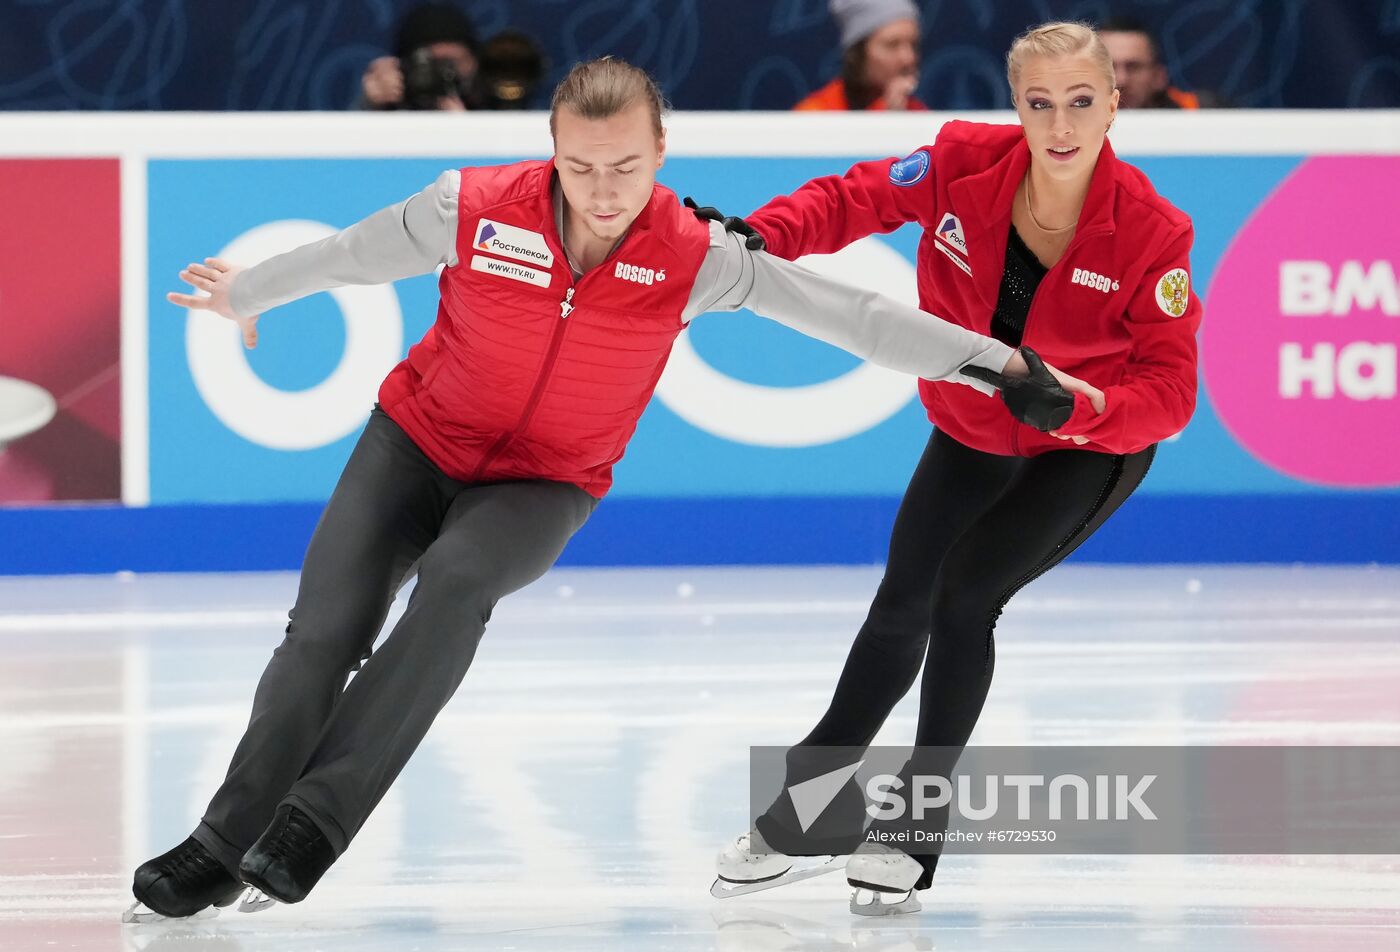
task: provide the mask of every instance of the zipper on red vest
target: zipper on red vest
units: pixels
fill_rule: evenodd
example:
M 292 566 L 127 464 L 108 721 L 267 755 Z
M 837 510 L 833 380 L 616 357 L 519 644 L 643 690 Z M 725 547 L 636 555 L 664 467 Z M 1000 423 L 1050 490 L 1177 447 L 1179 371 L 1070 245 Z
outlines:
M 504 450 L 515 437 L 525 429 L 543 395 L 544 390 L 551 376 L 568 322 L 564 319 L 576 308 L 572 302 L 576 288 L 570 285 L 560 305 L 562 319 L 555 325 L 547 352 L 530 395 L 515 426 L 500 437 L 485 454 L 470 481 L 475 482 L 481 478 L 489 466 Z
M 572 282 L 560 304 L 561 319 L 555 327 L 545 359 L 524 410 L 513 429 L 501 435 L 487 452 L 473 474 L 471 481 L 479 480 L 490 465 L 528 424 L 543 394 L 544 389 L 552 373 L 569 316 L 576 307 L 574 301 L 577 285 Z M 551 224 L 543 231 L 546 243 L 557 256 L 567 262 L 567 257 L 563 249 L 562 237 Z M 635 240 L 635 233 L 630 233 L 608 254 L 603 263 L 618 257 L 623 247 Z M 576 280 L 580 283 L 590 280 L 594 275 L 603 272 L 601 263 Z M 572 267 L 566 263 L 565 269 Z

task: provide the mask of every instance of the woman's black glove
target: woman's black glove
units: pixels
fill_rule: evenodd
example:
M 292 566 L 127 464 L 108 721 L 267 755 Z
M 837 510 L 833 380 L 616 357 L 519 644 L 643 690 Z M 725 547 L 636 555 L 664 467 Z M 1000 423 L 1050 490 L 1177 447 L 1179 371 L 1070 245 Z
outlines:
M 1029 369 L 1029 376 L 1025 378 L 1009 377 L 982 367 L 968 366 L 961 369 L 962 374 L 997 387 L 1005 404 L 1016 419 L 1043 432 L 1058 429 L 1068 421 L 1074 409 L 1074 396 L 1063 388 L 1034 350 L 1024 345 L 1018 348 Z
M 720 222 L 726 231 L 744 236 L 745 247 L 752 251 L 764 250 L 765 242 L 762 236 L 758 234 L 754 228 L 741 218 L 723 215 L 719 210 L 711 206 L 699 207 L 692 198 L 687 196 L 683 201 L 684 206 L 692 210 L 696 217 L 702 220 Z

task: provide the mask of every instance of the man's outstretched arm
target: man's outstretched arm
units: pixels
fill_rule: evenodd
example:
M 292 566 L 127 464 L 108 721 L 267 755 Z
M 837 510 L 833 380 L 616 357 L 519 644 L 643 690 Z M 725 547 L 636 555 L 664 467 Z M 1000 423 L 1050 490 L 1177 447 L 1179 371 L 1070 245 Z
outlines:
M 741 236 L 725 232 L 721 224 L 712 222 L 710 247 L 684 316 L 687 320 L 707 311 L 732 311 L 744 308 L 881 365 L 928 379 L 958 382 L 993 395 L 996 387 L 958 372 L 969 365 L 1015 376 L 1026 374 L 1025 364 L 1013 348 L 877 293 L 848 285 L 768 254 L 747 249 Z
M 460 172 L 447 170 L 425 189 L 334 234 L 246 268 L 212 257 L 180 271 L 180 278 L 205 294 L 168 293 L 166 298 L 178 306 L 213 311 L 240 324 L 246 347 L 255 346 L 257 316 L 272 308 L 311 294 L 341 286 L 380 284 L 433 271 L 440 265 L 454 264 Z

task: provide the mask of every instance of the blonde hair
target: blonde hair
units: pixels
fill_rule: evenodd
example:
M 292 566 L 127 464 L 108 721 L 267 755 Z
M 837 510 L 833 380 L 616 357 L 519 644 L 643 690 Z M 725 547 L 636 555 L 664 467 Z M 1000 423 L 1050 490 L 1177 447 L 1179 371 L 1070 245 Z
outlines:
M 1050 57 L 1085 54 L 1104 75 L 1111 91 L 1116 84 L 1112 59 L 1106 46 L 1096 31 L 1088 23 L 1058 21 L 1045 23 L 1030 29 L 1016 38 L 1006 55 L 1007 77 L 1014 103 L 1016 95 L 1016 84 L 1025 61 L 1030 58 L 1039 56 Z
M 557 114 L 561 108 L 567 108 L 585 119 L 606 119 L 626 110 L 638 102 L 648 105 L 654 131 L 658 138 L 663 134 L 662 114 L 668 107 L 655 81 L 643 70 L 624 61 L 608 56 L 576 64 L 554 90 L 551 104 L 550 125 L 551 135 L 555 134 Z

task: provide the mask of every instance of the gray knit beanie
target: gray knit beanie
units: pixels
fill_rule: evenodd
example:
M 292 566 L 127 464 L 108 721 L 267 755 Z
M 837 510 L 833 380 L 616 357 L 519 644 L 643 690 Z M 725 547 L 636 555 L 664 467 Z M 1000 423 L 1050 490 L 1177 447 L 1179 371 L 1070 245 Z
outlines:
M 830 10 L 839 27 L 841 47 L 845 50 L 858 43 L 886 25 L 901 19 L 919 20 L 919 11 L 913 0 L 830 0 Z

